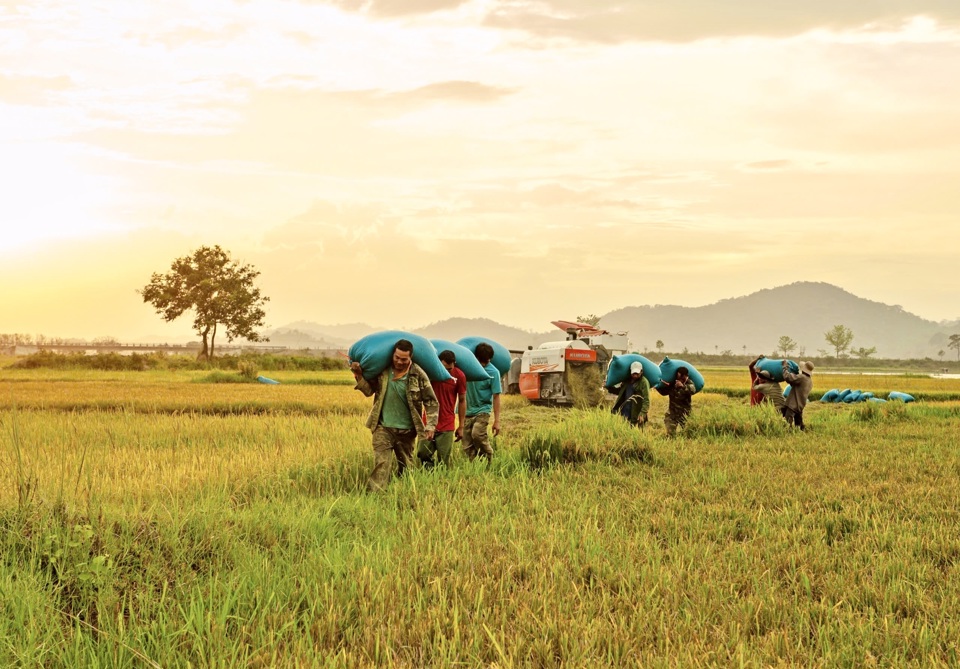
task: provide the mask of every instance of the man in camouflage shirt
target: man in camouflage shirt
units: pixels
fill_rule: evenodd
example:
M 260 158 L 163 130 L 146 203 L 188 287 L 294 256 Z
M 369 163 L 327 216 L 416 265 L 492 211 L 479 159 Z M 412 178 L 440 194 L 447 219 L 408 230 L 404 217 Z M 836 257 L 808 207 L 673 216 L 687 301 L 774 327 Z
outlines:
M 668 389 L 669 402 L 668 409 L 664 416 L 664 423 L 667 435 L 671 437 L 675 436 L 677 428 L 684 425 L 691 411 L 692 405 L 692 396 L 696 391 L 695 385 L 689 377 L 689 370 L 682 366 L 677 369 L 673 382 L 661 381 Z
M 370 491 L 381 491 L 391 479 L 395 460 L 399 476 L 412 464 L 415 443 L 418 436 L 427 441 L 433 438 L 438 418 L 439 404 L 428 376 L 412 359 L 413 345 L 409 340 L 401 339 L 395 344 L 390 365 L 378 377 L 368 382 L 364 377 L 359 363 L 355 362 L 350 366 L 357 383 L 355 388 L 368 397 L 374 394 L 374 403 L 365 425 L 372 431 L 375 465 L 366 485 Z M 426 420 L 421 417 L 425 412 Z

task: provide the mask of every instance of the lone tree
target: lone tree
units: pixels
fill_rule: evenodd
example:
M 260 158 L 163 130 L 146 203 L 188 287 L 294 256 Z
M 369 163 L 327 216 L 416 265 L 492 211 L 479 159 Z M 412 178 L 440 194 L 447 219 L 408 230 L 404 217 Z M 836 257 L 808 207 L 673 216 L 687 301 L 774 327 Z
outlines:
M 877 350 L 876 347 L 864 348 L 865 347 L 860 347 L 852 351 L 852 354 L 856 356 L 861 359 L 867 359 L 876 353 Z
M 957 358 L 960 362 L 960 334 L 952 334 L 949 338 L 948 348 L 955 349 L 957 352 Z
M 587 324 L 598 328 L 601 317 L 594 314 L 590 314 L 586 316 L 577 316 L 576 320 L 579 323 Z
M 825 333 L 825 338 L 828 344 L 834 348 L 836 353 L 836 358 L 845 357 L 854 337 L 852 330 L 842 325 L 835 325 L 833 328 Z
M 170 272 L 162 275 L 154 272 L 149 283 L 137 292 L 168 322 L 176 319 L 191 308 L 195 313 L 193 327 L 202 339 L 202 349 L 198 359 L 213 359 L 218 326 L 224 325 L 227 342 L 241 337 L 254 342 L 269 340 L 254 329 L 264 325 L 265 312 L 262 307 L 270 298 L 263 297 L 252 281 L 261 273 L 249 265 L 242 265 L 230 258 L 230 254 L 217 245 L 213 247 L 202 246 L 190 255 L 173 260 Z
M 791 337 L 784 335 L 779 338 L 777 346 L 777 350 L 782 353 L 782 358 L 787 358 L 791 352 L 797 348 L 798 344 Z

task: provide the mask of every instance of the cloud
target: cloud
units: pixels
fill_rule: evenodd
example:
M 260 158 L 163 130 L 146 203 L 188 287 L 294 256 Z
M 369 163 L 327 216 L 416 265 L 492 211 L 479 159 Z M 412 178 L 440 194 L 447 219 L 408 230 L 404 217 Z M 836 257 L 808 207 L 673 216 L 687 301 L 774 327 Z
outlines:
M 789 160 L 767 160 L 763 161 L 756 161 L 747 163 L 742 167 L 747 171 L 779 171 L 787 169 L 793 166 L 793 162 Z
M 960 4 L 950 0 L 891 0 L 887 2 L 856 2 L 838 3 L 833 0 L 810 0 L 803 2 L 788 0 L 738 0 L 734 2 L 718 2 L 714 0 L 672 0 L 666 3 L 655 0 L 505 0 L 496 4 L 485 21 L 490 26 L 527 32 L 541 37 L 612 43 L 642 40 L 682 42 L 714 37 L 763 36 L 781 37 L 800 34 L 818 28 L 841 30 L 861 28 L 869 24 L 895 26 L 912 17 L 926 15 L 944 23 L 956 24 L 960 18 Z
M 187 24 L 176 25 L 159 31 L 151 32 L 146 31 L 133 33 L 127 33 L 124 37 L 136 40 L 143 46 L 150 46 L 154 44 L 159 44 L 169 49 L 174 49 L 193 44 L 203 44 L 211 46 L 224 45 L 241 37 L 248 31 L 247 27 L 239 23 L 231 23 L 221 27 L 211 28 Z
M 427 85 L 411 91 L 387 96 L 397 99 L 408 99 L 415 102 L 450 101 L 481 103 L 494 102 L 516 91 L 508 88 L 485 85 L 479 82 L 465 81 L 446 81 Z
M 292 86 L 267 88 L 248 85 L 243 102 L 210 99 L 198 110 L 196 101 L 187 100 L 180 113 L 206 122 L 192 131 L 176 128 L 168 132 L 133 126 L 135 119 L 126 127 L 104 127 L 74 135 L 74 140 L 135 159 L 194 166 L 216 163 L 260 165 L 260 170 L 286 170 L 306 174 L 337 174 L 336 178 L 401 179 L 435 174 L 442 166 L 457 162 L 458 155 L 479 159 L 507 159 L 537 152 L 537 137 L 505 145 L 496 138 L 486 138 L 479 126 L 473 135 L 461 129 L 443 130 L 420 118 L 402 122 L 406 116 L 455 102 L 468 115 L 474 107 L 489 106 L 511 91 L 472 81 L 441 82 L 406 91 L 363 90 L 359 91 L 326 91 Z M 462 161 L 464 170 L 475 163 Z
M 456 9 L 462 5 L 467 4 L 468 0 L 300 0 L 312 4 L 322 2 L 336 6 L 347 11 L 361 12 L 380 17 L 398 17 L 425 14 Z
M 339 204 L 317 199 L 304 214 L 293 217 L 290 221 L 269 230 L 263 237 L 262 245 L 270 250 L 312 247 L 316 253 L 339 253 L 344 247 L 367 239 L 393 229 L 386 222 L 387 214 L 383 207 L 375 204 Z
M 53 104 L 53 95 L 67 90 L 73 87 L 73 82 L 69 76 L 53 76 L 47 77 L 8 75 L 0 74 L 0 101 L 18 105 L 43 106 Z

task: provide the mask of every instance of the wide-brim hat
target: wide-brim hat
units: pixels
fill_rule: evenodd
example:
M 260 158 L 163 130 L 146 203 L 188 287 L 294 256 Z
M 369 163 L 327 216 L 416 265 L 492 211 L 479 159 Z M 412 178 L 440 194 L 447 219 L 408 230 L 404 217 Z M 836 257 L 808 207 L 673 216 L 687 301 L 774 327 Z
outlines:
M 814 368 L 814 364 L 809 361 L 804 361 L 801 365 L 801 371 L 809 375 L 812 375 Z

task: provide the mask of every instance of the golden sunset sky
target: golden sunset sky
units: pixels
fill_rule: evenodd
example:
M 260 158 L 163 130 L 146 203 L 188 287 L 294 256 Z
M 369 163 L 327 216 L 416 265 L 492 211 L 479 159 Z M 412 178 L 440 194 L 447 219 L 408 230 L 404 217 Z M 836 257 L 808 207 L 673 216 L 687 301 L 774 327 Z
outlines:
M 960 224 L 960 2 L 953 0 L 828 1 L 766 0 L 200 0 L 0 0 L 0 332 L 67 337 L 191 337 L 189 317 L 166 325 L 135 292 L 179 256 L 216 243 L 259 270 L 271 328 L 299 320 L 411 329 L 451 317 L 484 317 L 537 332 L 551 329 L 549 321 L 648 303 L 698 306 L 797 281 L 823 281 L 933 320 L 958 318 Z

